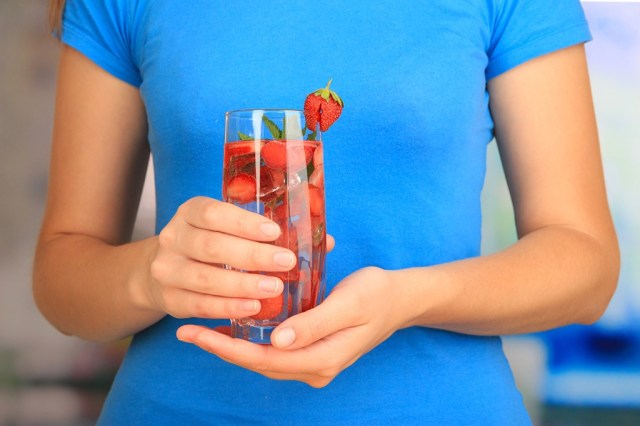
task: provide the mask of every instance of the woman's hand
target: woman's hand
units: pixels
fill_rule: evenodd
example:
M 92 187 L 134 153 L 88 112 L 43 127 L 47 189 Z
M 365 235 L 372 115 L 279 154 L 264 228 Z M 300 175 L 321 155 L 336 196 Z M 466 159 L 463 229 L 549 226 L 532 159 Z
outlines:
M 139 292 L 138 300 L 149 308 L 165 312 L 177 318 L 197 317 L 202 318 L 241 318 L 259 313 L 260 305 L 258 299 L 274 297 L 282 292 L 284 283 L 278 278 L 255 273 L 248 273 L 227 269 L 223 265 L 246 271 L 288 271 L 295 265 L 296 260 L 292 251 L 267 243 L 275 240 L 281 232 L 279 226 L 265 217 L 244 210 L 231 204 L 204 197 L 196 197 L 184 203 L 159 235 L 157 249 L 150 260 L 150 277 L 147 288 Z
M 405 326 L 409 319 L 397 286 L 392 285 L 389 272 L 378 268 L 370 267 L 358 271 L 345 278 L 332 292 L 324 302 L 315 308 L 290 318 L 275 329 L 272 335 L 272 345 L 261 345 L 230 337 L 223 333 L 199 326 L 189 325 L 181 327 L 177 333 L 179 339 L 193 344 L 227 361 L 274 379 L 300 381 L 315 387 L 323 387 L 332 381 L 337 375 L 390 336 L 395 331 Z

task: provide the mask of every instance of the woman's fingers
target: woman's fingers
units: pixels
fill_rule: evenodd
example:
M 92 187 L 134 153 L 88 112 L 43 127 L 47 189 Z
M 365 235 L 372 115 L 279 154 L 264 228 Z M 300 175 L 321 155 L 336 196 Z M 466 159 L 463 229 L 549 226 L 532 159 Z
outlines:
M 159 236 L 159 245 L 167 252 L 176 252 L 190 259 L 212 264 L 224 264 L 240 270 L 287 271 L 295 265 L 296 260 L 292 251 L 265 242 L 277 238 L 281 231 L 277 224 L 257 214 L 245 211 L 233 205 L 202 197 L 196 197 L 182 205 L 173 220 L 162 231 Z
M 230 298 L 203 294 L 180 289 L 176 291 L 175 297 L 172 297 L 166 300 L 166 312 L 172 316 L 179 318 L 191 318 L 193 317 L 211 319 L 224 318 L 245 318 L 257 314 L 260 310 L 261 305 L 259 301 L 254 299 Z
M 333 236 L 328 234 L 327 233 L 326 240 L 326 244 L 327 252 L 329 252 L 333 250 L 335 246 L 335 240 Z
M 284 287 L 282 281 L 278 278 L 261 274 L 245 273 L 191 260 L 184 259 L 179 266 L 167 271 L 167 276 L 162 278 L 166 284 L 187 289 L 195 292 L 226 297 L 251 298 L 261 299 L 274 297 L 282 292 Z
M 227 330 L 212 330 L 202 326 L 192 325 L 184 325 L 177 330 L 177 336 L 180 341 L 194 344 L 202 349 L 215 355 L 226 361 L 259 373 L 273 379 L 284 380 L 296 380 L 304 382 L 314 387 L 324 387 L 334 379 L 339 372 L 351 363 L 343 360 L 345 354 L 339 351 L 350 352 L 348 336 L 336 336 L 336 341 L 334 345 L 328 345 L 322 348 L 303 348 L 292 351 L 284 351 L 270 345 L 260 345 L 240 339 L 229 337 Z
M 178 251 L 188 258 L 202 262 L 224 264 L 237 269 L 253 271 L 288 271 L 296 264 L 296 258 L 291 250 L 266 243 L 260 243 L 220 232 L 215 232 L 192 227 L 188 227 L 176 235 L 174 243 Z
M 273 241 L 280 235 L 281 231 L 279 226 L 274 222 L 258 214 L 247 211 L 232 204 L 205 197 L 195 197 L 180 207 L 178 214 L 182 216 L 185 222 L 191 226 L 205 230 L 221 232 L 256 241 Z
M 147 294 L 150 305 L 154 305 L 174 316 L 190 316 L 210 318 L 230 318 L 251 316 L 261 309 L 259 299 L 273 298 L 283 291 L 283 282 L 278 278 L 250 272 L 283 272 L 291 270 L 296 264 L 297 260 L 292 250 L 272 244 L 283 232 L 276 223 L 258 214 L 247 211 L 231 204 L 204 197 L 195 197 L 181 205 L 176 214 L 158 236 L 158 249 L 151 260 L 150 267 L 152 284 Z M 336 243 L 331 236 L 327 236 L 327 247 L 330 251 Z
M 286 320 L 275 329 L 271 337 L 272 344 L 276 347 L 289 350 L 307 346 L 345 328 L 354 327 L 361 325 L 358 312 L 354 312 L 354 304 L 347 298 L 328 298 L 327 300 L 310 310 L 291 317 Z
M 240 339 L 233 338 L 205 327 L 196 325 L 184 325 L 177 330 L 177 336 L 179 340 L 194 344 L 224 359 L 246 368 L 263 373 L 292 369 L 302 371 L 306 369 L 303 365 L 297 366 L 292 364 L 301 362 L 290 352 L 283 352 L 276 357 L 269 355 L 276 349 L 269 345 L 260 345 Z

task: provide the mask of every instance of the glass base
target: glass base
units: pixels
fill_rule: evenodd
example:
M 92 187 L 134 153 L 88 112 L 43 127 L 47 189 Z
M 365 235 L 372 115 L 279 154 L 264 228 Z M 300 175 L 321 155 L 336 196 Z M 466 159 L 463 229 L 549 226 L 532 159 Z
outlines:
M 276 328 L 277 324 L 259 324 L 263 321 L 257 321 L 249 319 L 245 319 L 241 320 L 231 320 L 231 337 L 238 338 L 259 344 L 271 344 L 270 336 L 274 329 Z

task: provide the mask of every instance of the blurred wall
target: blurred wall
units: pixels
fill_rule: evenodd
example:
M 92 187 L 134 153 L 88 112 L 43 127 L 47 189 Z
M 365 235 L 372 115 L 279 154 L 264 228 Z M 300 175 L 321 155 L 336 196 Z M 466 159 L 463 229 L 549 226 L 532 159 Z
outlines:
M 574 326 L 536 335 L 505 338 L 505 346 L 521 389 L 532 412 L 543 424 L 549 424 L 549 411 L 556 417 L 568 415 L 573 417 L 557 424 L 640 424 L 640 417 L 635 413 L 640 407 L 640 216 L 640 170 L 637 165 L 640 158 L 640 2 L 601 2 L 591 1 L 583 4 L 593 37 L 586 47 L 599 132 L 609 201 L 618 235 L 622 257 L 622 267 L 618 288 L 603 318 L 591 327 Z M 512 209 L 495 147 L 493 143 L 489 148 L 487 181 L 483 195 L 483 249 L 485 253 L 499 250 L 516 241 Z
M 0 0 L 0 201 L 0 322 L 0 425 L 25 424 L 68 425 L 93 423 L 102 403 L 104 395 L 123 352 L 125 344 L 99 345 L 61 335 L 41 317 L 32 300 L 31 285 L 31 262 L 45 203 L 53 114 L 58 46 L 48 33 L 46 25 L 47 0 Z M 136 230 L 137 238 L 153 233 L 153 191 L 147 186 Z

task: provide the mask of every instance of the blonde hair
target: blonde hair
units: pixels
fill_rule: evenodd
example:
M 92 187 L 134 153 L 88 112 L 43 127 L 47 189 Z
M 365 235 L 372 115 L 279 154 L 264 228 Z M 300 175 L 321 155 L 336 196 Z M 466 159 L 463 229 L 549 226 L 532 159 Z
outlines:
M 62 17 L 65 4 L 65 0 L 49 0 L 49 24 L 50 28 L 56 36 L 61 36 Z

